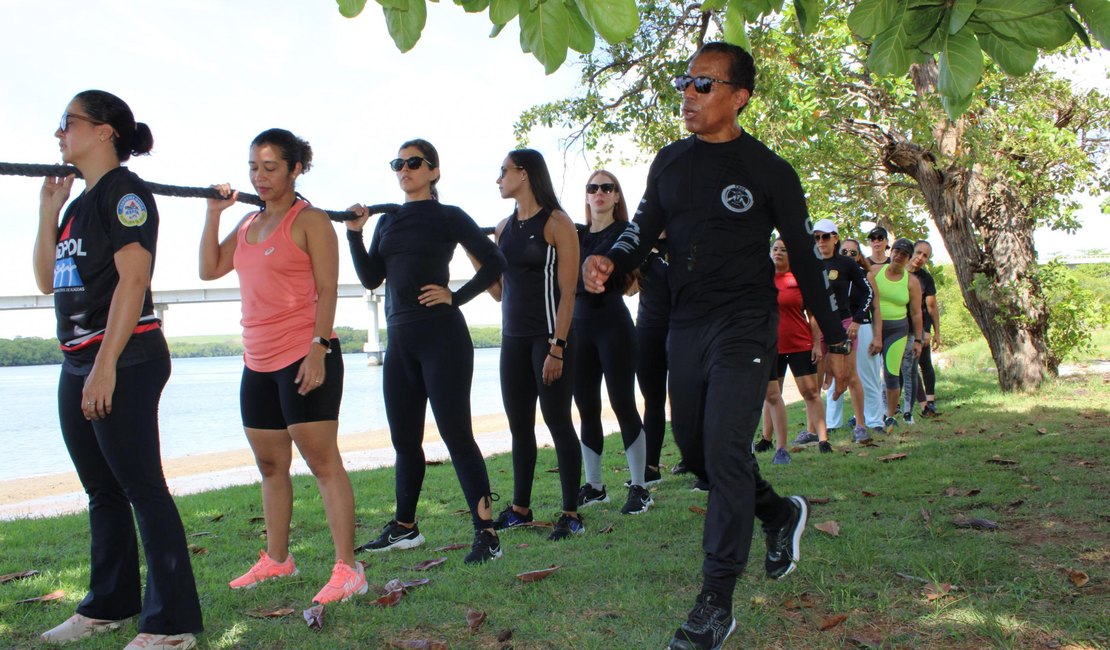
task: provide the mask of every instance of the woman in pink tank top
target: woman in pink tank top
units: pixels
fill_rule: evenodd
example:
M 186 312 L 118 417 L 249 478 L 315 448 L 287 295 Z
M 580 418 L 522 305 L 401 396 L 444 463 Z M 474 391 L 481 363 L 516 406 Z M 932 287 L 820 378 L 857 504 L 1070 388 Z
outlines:
M 354 495 L 337 446 L 338 416 L 343 380 L 342 355 L 333 328 L 338 286 L 338 242 L 328 216 L 295 193 L 295 179 L 311 167 L 312 152 L 308 143 L 285 130 L 272 128 L 256 137 L 250 148 L 250 181 L 265 205 L 261 211 L 249 213 L 221 243 L 218 238 L 221 212 L 236 202 L 237 194 L 227 184 L 216 186 L 224 199 L 210 199 L 200 247 L 200 277 L 205 280 L 218 279 L 234 269 L 239 275 L 242 298 L 242 322 L 245 365 L 240 396 L 244 428 L 262 476 L 262 493 L 268 545 L 250 571 L 229 583 L 232 589 L 251 588 L 266 580 L 299 574 L 288 548 L 292 506 L 291 460 L 293 442 L 317 479 L 337 555 L 331 578 L 313 600 L 319 603 L 340 601 L 368 590 L 362 567 L 354 562 Z

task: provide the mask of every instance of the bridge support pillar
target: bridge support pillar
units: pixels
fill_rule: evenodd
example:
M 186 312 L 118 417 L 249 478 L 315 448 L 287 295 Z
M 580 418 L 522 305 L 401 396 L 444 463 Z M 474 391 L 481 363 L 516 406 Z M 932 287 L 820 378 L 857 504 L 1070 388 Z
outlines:
M 383 360 L 383 353 L 380 336 L 378 307 L 379 301 L 378 296 L 368 290 L 365 294 L 365 298 L 367 302 L 369 317 L 367 341 L 363 349 L 367 356 L 367 364 L 371 366 L 378 366 L 382 364 Z
M 163 332 L 166 328 L 166 322 L 165 313 L 169 308 L 168 304 L 164 303 L 154 303 L 154 315 L 161 321 Z

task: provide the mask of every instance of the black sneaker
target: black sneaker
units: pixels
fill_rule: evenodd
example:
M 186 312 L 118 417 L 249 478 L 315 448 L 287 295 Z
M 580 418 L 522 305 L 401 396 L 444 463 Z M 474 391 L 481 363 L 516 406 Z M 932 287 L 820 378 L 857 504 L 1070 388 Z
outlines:
M 599 490 L 595 489 L 591 484 L 587 483 L 580 488 L 577 501 L 578 507 L 584 507 L 600 503 L 605 503 L 610 501 L 604 486 Z
M 769 440 L 761 438 L 754 444 L 754 452 L 765 452 L 770 450 L 774 448 L 774 444 Z
M 921 415 L 926 418 L 933 417 L 939 414 L 937 413 L 935 402 L 929 400 L 922 409 Z
M 704 592 L 697 597 L 696 605 L 690 612 L 687 619 L 676 631 L 668 647 L 671 650 L 719 650 L 735 628 L 736 624 L 730 610 L 717 604 L 719 597 L 712 592 Z
M 521 514 L 512 508 L 511 504 L 502 511 L 494 521 L 493 528 L 496 530 L 505 530 L 522 526 L 532 522 L 534 518 L 533 514 L 530 509 L 527 514 Z
M 689 471 L 684 462 L 680 461 L 671 468 L 672 475 L 678 475 L 688 473 Z
M 710 483 L 706 480 L 698 478 L 695 482 L 691 490 L 695 492 L 709 492 L 710 488 Z
M 907 411 L 903 413 L 903 422 L 907 425 L 913 425 L 915 424 L 913 416 L 912 411 Z
M 771 579 L 781 579 L 793 571 L 800 556 L 800 540 L 804 532 L 808 516 L 808 503 L 804 497 L 798 496 L 792 496 L 787 499 L 792 513 L 782 528 L 766 532 L 766 540 L 767 554 L 765 558 L 765 568 L 767 577 Z
M 650 506 L 654 503 L 649 492 L 645 487 L 633 485 L 628 488 L 628 496 L 625 504 L 621 509 L 621 514 L 641 514 L 647 512 Z
M 475 538 L 471 551 L 464 559 L 465 564 L 478 564 L 497 559 L 502 556 L 502 551 L 499 539 L 497 535 L 486 530 L 482 529 L 475 532 Z
M 652 469 L 650 466 L 645 468 L 644 477 L 644 487 L 650 487 L 659 484 L 662 480 L 661 474 L 658 468 Z M 631 480 L 628 480 L 623 483 L 626 488 L 631 486 Z
M 548 537 L 549 541 L 560 541 L 572 535 L 585 534 L 585 527 L 581 515 L 574 517 L 562 512 L 558 519 L 553 531 Z
M 827 441 L 821 441 L 818 443 L 819 453 L 831 453 L 833 450 L 830 442 L 826 440 Z
M 412 528 L 403 527 L 395 520 L 390 520 L 377 538 L 355 549 L 357 551 L 383 552 L 396 549 L 407 549 L 416 547 L 425 543 L 425 539 L 415 524 Z

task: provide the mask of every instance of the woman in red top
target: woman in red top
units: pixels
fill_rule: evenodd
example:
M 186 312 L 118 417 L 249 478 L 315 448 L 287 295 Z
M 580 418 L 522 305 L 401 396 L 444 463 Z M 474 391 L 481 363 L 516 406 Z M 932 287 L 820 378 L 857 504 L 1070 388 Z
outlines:
M 268 548 L 249 572 L 230 582 L 231 589 L 250 588 L 268 579 L 298 575 L 288 548 L 293 499 L 290 469 L 293 442 L 317 479 L 337 556 L 331 579 L 313 599 L 319 603 L 341 601 L 368 590 L 362 567 L 354 561 L 354 495 L 337 446 L 338 417 L 343 381 L 342 354 L 333 328 L 338 286 L 338 241 L 328 216 L 295 193 L 295 179 L 311 167 L 312 151 L 308 143 L 283 129 L 269 129 L 255 138 L 249 151 L 250 181 L 265 205 L 261 211 L 249 213 L 221 243 L 218 239 L 220 213 L 235 203 L 237 195 L 228 185 L 216 186 L 224 199 L 210 199 L 200 247 L 200 277 L 211 281 L 236 269 L 241 281 L 245 367 L 241 387 L 241 412 L 246 433 L 262 477 L 262 491 Z
M 771 248 L 771 257 L 775 267 L 775 283 L 778 290 L 779 319 L 777 379 L 769 382 L 764 409 L 764 438 L 756 444 L 756 451 L 769 450 L 771 430 L 776 434 L 777 448 L 772 464 L 787 464 L 791 460 L 786 448 L 788 423 L 785 406 L 782 397 L 782 388 L 788 366 L 805 402 L 808 426 L 824 440 L 826 434 L 823 407 L 820 401 L 817 377 L 817 364 L 822 355 L 819 332 L 815 321 L 808 320 L 798 283 L 790 271 L 789 259 L 784 242 L 776 238 Z

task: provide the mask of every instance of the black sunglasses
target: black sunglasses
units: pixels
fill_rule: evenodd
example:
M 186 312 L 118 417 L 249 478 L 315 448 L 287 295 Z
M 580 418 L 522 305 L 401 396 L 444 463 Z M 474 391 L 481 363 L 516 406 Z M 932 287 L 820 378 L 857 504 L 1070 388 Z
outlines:
M 415 170 L 420 168 L 421 164 L 426 163 L 429 169 L 433 169 L 435 166 L 431 161 L 419 156 L 413 156 L 406 159 L 397 158 L 389 162 L 389 166 L 394 172 L 401 171 L 403 167 L 407 166 L 409 170 Z
M 814 233 L 814 239 L 817 241 L 827 241 L 834 237 L 836 233 Z
M 692 83 L 696 92 L 700 94 L 707 94 L 711 92 L 714 83 L 718 83 L 732 85 L 738 85 L 734 82 L 702 76 L 692 77 L 688 75 L 678 75 L 673 78 L 672 82 L 674 86 L 679 92 L 684 92 Z
M 65 133 L 70 125 L 70 120 L 77 120 L 84 121 L 94 126 L 106 124 L 106 122 L 99 121 L 89 117 L 75 114 L 63 113 L 60 120 L 59 127 L 59 131 Z
M 613 183 L 604 183 L 600 184 L 592 183 L 588 183 L 585 188 L 587 194 L 594 194 L 600 191 L 605 194 L 612 194 L 615 190 L 617 186 Z
M 858 255 L 858 251 L 851 249 L 841 249 L 840 254 L 844 256 L 857 257 Z

